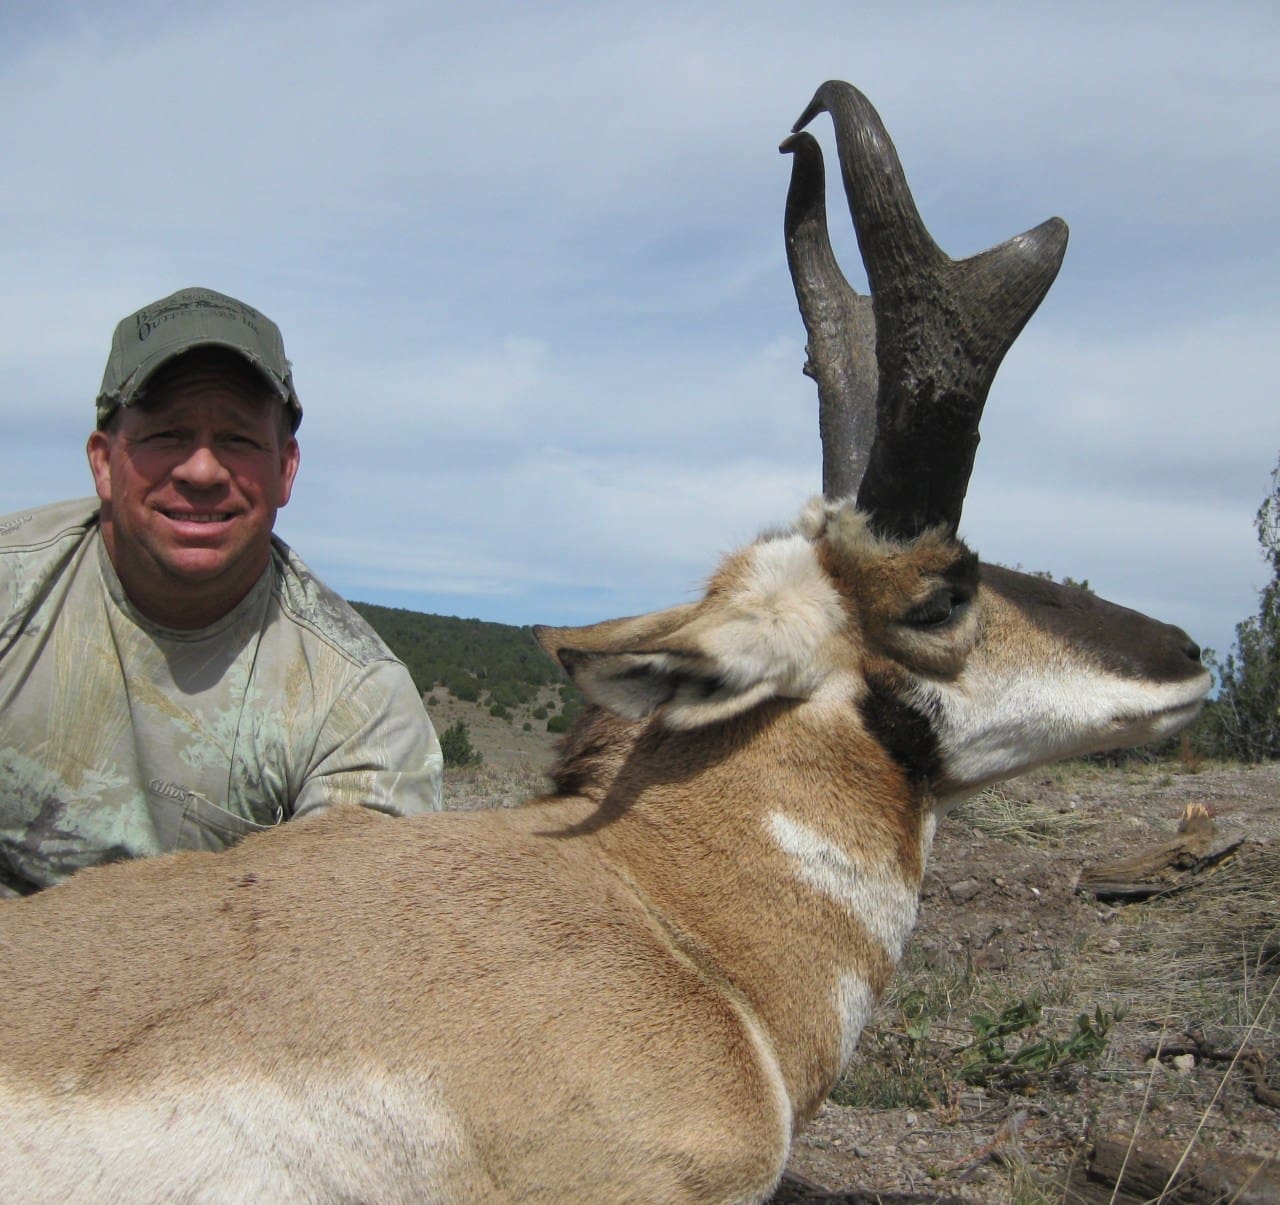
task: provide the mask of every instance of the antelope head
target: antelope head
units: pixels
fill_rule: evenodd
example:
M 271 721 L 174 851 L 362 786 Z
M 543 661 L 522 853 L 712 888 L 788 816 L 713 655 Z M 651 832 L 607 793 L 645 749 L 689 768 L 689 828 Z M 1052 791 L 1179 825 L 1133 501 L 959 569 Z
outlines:
M 851 289 L 834 258 L 827 229 L 822 151 L 810 133 L 794 132 L 781 148 L 794 156 L 784 225 L 789 264 L 808 338 L 805 371 L 818 383 L 825 497 L 809 506 L 791 531 L 763 538 L 723 564 L 700 602 L 654 615 L 581 629 L 542 629 L 539 637 L 592 700 L 618 716 L 683 731 L 720 723 L 776 700 L 853 707 L 867 759 L 886 752 L 931 805 L 948 806 L 983 786 L 1057 758 L 1151 741 L 1176 730 L 1195 716 L 1211 680 L 1186 633 L 1076 589 L 980 562 L 957 535 L 986 397 L 999 363 L 1053 282 L 1066 249 L 1067 226 L 1056 217 L 975 257 L 955 262 L 937 247 L 921 221 L 892 143 L 871 103 L 850 84 L 827 82 L 796 123 L 798 132 L 824 109 L 832 115 L 843 181 L 871 290 L 869 298 Z M 590 755 L 606 722 L 597 716 L 568 742 L 560 781 L 602 787 L 621 760 L 616 751 L 607 766 Z

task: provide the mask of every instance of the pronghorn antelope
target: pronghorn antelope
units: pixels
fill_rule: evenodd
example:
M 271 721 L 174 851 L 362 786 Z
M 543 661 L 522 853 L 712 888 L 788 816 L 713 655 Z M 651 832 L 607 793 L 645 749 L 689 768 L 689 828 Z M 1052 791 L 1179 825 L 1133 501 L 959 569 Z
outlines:
M 871 286 L 870 302 L 849 290 L 829 253 L 817 142 L 796 135 L 786 239 L 824 412 L 827 493 L 789 531 L 766 536 L 724 561 L 699 602 L 581 629 L 539 629 L 538 638 L 595 704 L 565 742 L 552 794 L 517 809 L 393 820 L 351 807 L 249 839 L 223 854 L 189 853 L 86 871 L 63 886 L 0 908 L 0 1200 L 28 1201 L 763 1201 L 782 1173 L 792 1138 L 835 1082 L 908 937 L 936 817 L 974 790 L 1053 758 L 1161 737 L 1194 716 L 1209 684 L 1196 648 L 1182 631 L 1073 590 L 980 563 L 956 535 L 984 398 L 999 361 L 1055 277 L 1066 229 L 1055 220 L 969 261 L 949 261 L 923 231 L 888 137 L 865 99 L 846 84 L 825 84 L 800 122 L 829 111 Z M 877 410 L 840 419 L 832 413 L 865 393 L 878 382 Z M 859 457 L 859 421 L 875 425 L 870 454 Z

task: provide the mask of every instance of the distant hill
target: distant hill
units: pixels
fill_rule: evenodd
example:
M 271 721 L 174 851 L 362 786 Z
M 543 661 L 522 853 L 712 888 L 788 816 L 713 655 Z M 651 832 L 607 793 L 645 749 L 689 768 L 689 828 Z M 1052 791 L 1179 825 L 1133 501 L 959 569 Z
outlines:
M 454 698 L 488 707 L 494 715 L 530 709 L 537 720 L 551 720 L 550 731 L 562 730 L 581 707 L 581 696 L 536 643 L 530 627 L 437 615 L 353 601 L 352 607 L 362 615 L 408 668 L 419 691 L 428 696 L 434 687 L 445 687 Z

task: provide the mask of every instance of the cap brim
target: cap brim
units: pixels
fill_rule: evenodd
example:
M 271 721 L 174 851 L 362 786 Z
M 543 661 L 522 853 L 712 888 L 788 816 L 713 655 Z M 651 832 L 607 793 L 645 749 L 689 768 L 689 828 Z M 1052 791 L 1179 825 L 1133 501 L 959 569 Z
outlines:
M 218 348 L 232 352 L 254 370 L 292 414 L 292 429 L 296 430 L 301 421 L 302 409 L 290 382 L 281 381 L 274 372 L 242 346 L 225 340 L 204 338 L 177 345 L 172 344 L 157 350 L 156 354 L 143 360 L 118 391 L 100 393 L 96 401 L 98 424 L 102 425 L 116 409 L 129 407 L 144 397 L 148 383 L 160 369 L 173 360 L 192 351 L 205 348 Z

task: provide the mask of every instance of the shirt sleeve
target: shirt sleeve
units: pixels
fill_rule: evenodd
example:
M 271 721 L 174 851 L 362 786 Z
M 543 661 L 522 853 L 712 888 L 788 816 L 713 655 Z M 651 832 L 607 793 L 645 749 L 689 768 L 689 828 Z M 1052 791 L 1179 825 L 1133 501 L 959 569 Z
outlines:
M 401 817 L 442 809 L 443 758 L 437 735 L 407 669 L 398 662 L 384 660 L 371 663 L 333 705 L 320 732 L 310 768 L 293 804 L 293 817 L 316 813 L 338 804 L 355 804 Z

